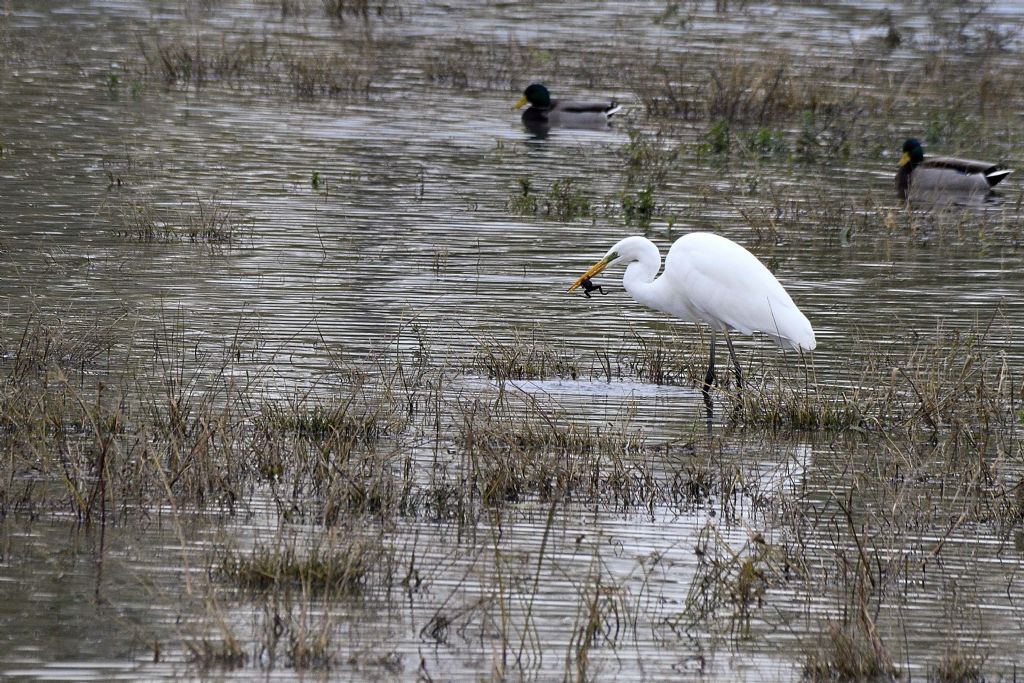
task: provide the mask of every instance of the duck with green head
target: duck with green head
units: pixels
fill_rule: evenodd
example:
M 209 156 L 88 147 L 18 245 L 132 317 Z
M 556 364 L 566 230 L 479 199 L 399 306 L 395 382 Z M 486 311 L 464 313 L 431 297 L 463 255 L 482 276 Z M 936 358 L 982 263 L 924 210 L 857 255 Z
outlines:
M 622 108 L 614 101 L 564 101 L 552 98 L 549 91 L 543 84 L 533 83 L 526 88 L 522 97 L 515 105 L 514 109 L 520 109 L 529 102 L 530 106 L 522 113 L 522 121 L 528 128 L 566 127 L 571 128 L 606 128 L 611 117 Z
M 995 185 L 1012 172 L 997 164 L 981 161 L 950 157 L 925 157 L 923 147 L 917 139 L 910 138 L 904 142 L 896 180 L 896 185 L 899 198 L 905 200 L 939 196 L 968 196 L 987 195 Z

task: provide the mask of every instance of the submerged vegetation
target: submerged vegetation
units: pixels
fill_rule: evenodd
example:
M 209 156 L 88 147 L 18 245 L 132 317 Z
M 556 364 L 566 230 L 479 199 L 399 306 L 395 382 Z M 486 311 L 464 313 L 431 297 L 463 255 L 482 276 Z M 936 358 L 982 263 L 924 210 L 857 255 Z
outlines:
M 652 443 L 626 413 L 610 424 L 594 424 L 516 383 L 526 378 L 625 381 L 667 364 L 657 380 L 691 386 L 699 382 L 702 348 L 676 355 L 677 337 L 626 338 L 612 356 L 593 359 L 531 336 L 485 342 L 468 364 L 424 348 L 379 357 L 375 367 L 336 368 L 345 389 L 324 400 L 318 389 L 283 401 L 260 398 L 268 376 L 254 372 L 240 385 L 238 369 L 260 362 L 258 333 L 242 330 L 222 349 L 198 347 L 176 323 L 139 351 L 152 362 L 117 364 L 116 338 L 133 324 L 119 319 L 94 330 L 68 330 L 55 321 L 35 320 L 8 351 L 0 398 L 0 446 L 4 450 L 0 510 L 6 518 L 64 511 L 87 525 L 121 525 L 160 506 L 252 515 L 262 499 L 283 525 L 310 524 L 309 532 L 256 541 L 248 550 L 231 543 L 206 555 L 208 582 L 190 590 L 208 609 L 207 625 L 182 634 L 188 660 L 203 667 L 234 668 L 271 660 L 300 670 L 345 667 L 337 632 L 344 620 L 322 606 L 339 600 L 388 601 L 403 591 L 415 596 L 436 576 L 412 540 L 403 546 L 387 530 L 420 520 L 440 521 L 458 535 L 517 517 L 516 506 L 545 506 L 550 511 L 597 505 L 629 514 L 684 514 L 711 507 L 722 520 L 705 526 L 695 547 L 697 572 L 681 610 L 655 610 L 646 617 L 681 637 L 750 638 L 776 589 L 820 591 L 816 599 L 837 608 L 821 624 L 822 638 L 801 640 L 808 680 L 828 680 L 899 675 L 898 643 L 878 612 L 909 582 L 929 586 L 941 574 L 932 566 L 958 528 L 989 528 L 1002 537 L 1024 522 L 1020 470 L 1021 381 L 992 340 L 1011 331 L 997 326 L 916 336 L 869 355 L 862 376 L 848 388 L 819 384 L 812 366 L 761 367 L 742 392 L 724 385 L 717 391 L 733 425 L 728 441 L 695 425 L 684 442 Z M 602 568 L 576 586 L 581 613 L 566 655 L 580 671 L 592 666 L 601 645 L 628 637 L 648 602 Z M 506 657 L 512 657 L 533 616 L 499 575 L 495 591 L 425 617 L 424 636 L 439 642 L 499 620 Z M 862 466 L 810 459 L 768 475 L 751 473 L 745 459 L 787 443 L 793 429 L 815 442 L 845 441 L 845 449 L 869 454 Z M 846 492 L 828 501 L 802 501 L 783 492 L 839 468 Z M 929 665 L 945 681 L 975 674 L 983 660 L 952 648 Z M 254 631 L 230 623 L 231 600 L 260 605 Z M 453 366 L 494 377 L 488 388 L 467 394 Z M 939 540 L 902 544 L 903 529 L 940 530 Z M 393 654 L 372 664 L 393 672 L 409 664 Z M 657 559 L 639 560 L 635 572 L 665 571 Z M 742 544 L 725 530 L 743 520 L 747 526 Z M 104 381 L 89 391 L 86 377 L 98 371 Z M 503 542 L 489 561 L 504 563 Z M 585 544 L 600 567 L 600 549 Z M 537 591 L 519 578 L 517 591 Z
M 208 200 L 196 199 L 191 207 L 162 207 L 152 200 L 142 199 L 126 199 L 119 207 L 120 226 L 115 228 L 117 234 L 133 241 L 166 243 L 171 242 L 201 243 L 213 247 L 219 246 L 232 247 L 252 232 L 252 222 L 241 215 L 240 211 L 231 204 L 215 198 Z

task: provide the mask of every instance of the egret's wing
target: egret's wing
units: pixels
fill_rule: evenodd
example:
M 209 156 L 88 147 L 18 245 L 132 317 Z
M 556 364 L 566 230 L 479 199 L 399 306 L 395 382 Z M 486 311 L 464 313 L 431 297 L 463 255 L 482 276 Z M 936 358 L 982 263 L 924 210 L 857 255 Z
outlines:
M 710 233 L 693 233 L 677 241 L 666 258 L 665 274 L 672 296 L 678 297 L 697 319 L 719 329 L 732 328 L 744 333 L 762 332 L 787 345 L 809 349 L 814 347 L 814 335 L 810 324 L 775 277 L 759 260 L 738 244 Z

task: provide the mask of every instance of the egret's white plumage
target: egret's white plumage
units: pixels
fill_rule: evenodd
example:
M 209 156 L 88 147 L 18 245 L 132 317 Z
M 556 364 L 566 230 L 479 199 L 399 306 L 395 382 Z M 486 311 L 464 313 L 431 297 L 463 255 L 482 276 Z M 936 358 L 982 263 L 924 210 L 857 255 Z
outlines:
M 690 322 L 707 324 L 712 330 L 710 363 L 705 384 L 705 393 L 714 379 L 714 331 L 725 332 L 739 381 L 739 368 L 727 331 L 734 329 L 746 334 L 764 333 L 781 345 L 810 352 L 817 345 L 811 325 L 773 274 L 752 254 L 739 244 L 716 234 L 699 232 L 679 237 L 666 256 L 664 273 L 658 276 L 661 265 L 660 251 L 650 240 L 640 236 L 627 237 L 617 243 L 593 266 L 570 287 L 571 291 L 610 265 L 622 263 L 627 266 L 622 280 L 626 291 L 639 303 Z

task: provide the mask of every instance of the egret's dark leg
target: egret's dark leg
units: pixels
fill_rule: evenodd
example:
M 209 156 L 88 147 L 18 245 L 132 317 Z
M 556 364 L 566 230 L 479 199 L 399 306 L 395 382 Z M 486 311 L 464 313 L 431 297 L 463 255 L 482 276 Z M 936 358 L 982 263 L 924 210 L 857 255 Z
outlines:
M 715 341 L 716 339 L 714 330 L 711 331 L 709 361 L 708 368 L 706 373 L 702 390 L 705 403 L 709 414 L 712 410 L 712 403 L 710 394 L 710 390 L 716 379 L 715 374 Z
M 734 367 L 736 379 L 737 389 L 742 389 L 742 383 L 741 368 L 735 353 L 728 331 L 726 331 L 725 334 L 727 345 Z

